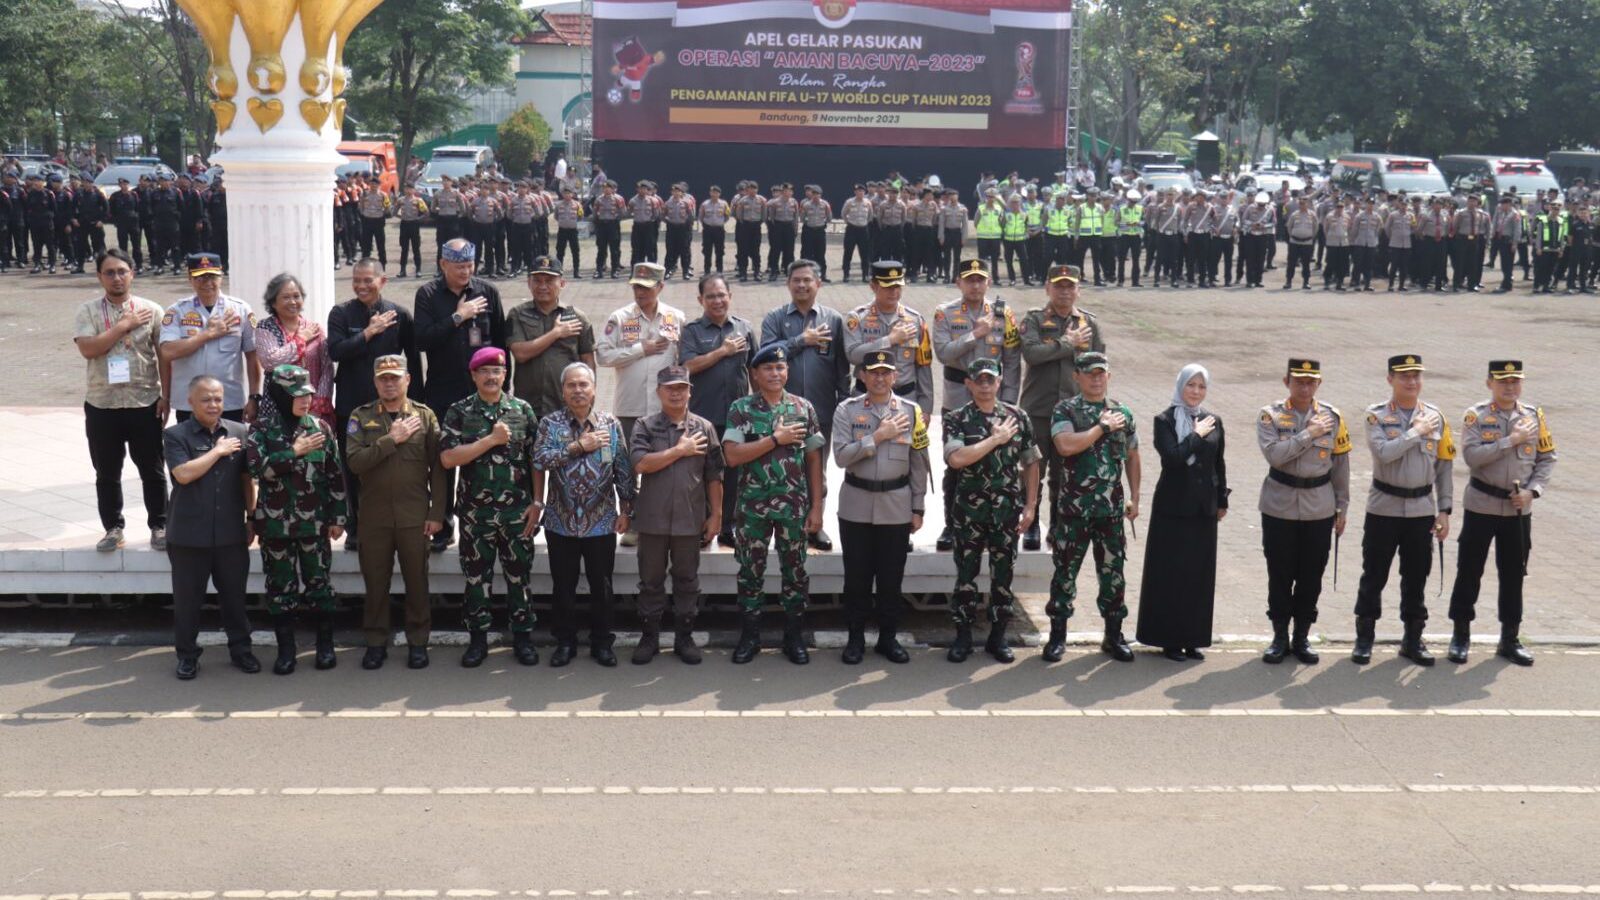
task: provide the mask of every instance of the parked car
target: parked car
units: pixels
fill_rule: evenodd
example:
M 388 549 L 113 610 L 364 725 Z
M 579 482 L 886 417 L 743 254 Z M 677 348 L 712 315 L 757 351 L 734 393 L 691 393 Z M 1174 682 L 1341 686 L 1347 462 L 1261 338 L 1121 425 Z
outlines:
M 1540 190 L 1558 190 L 1559 186 L 1554 175 L 1540 159 L 1478 155 L 1451 155 L 1439 158 L 1438 165 L 1457 192 L 1464 193 L 1486 190 L 1498 195 L 1512 191 L 1530 197 Z
M 1328 179 L 1338 189 L 1367 194 L 1405 191 L 1408 195 L 1447 196 L 1450 190 L 1442 173 L 1432 160 L 1426 158 L 1391 154 L 1349 154 L 1338 157 Z
M 434 150 L 418 181 L 419 194 L 428 199 L 441 188 L 443 175 L 455 179 L 465 175 L 474 175 L 494 161 L 494 151 L 487 146 L 443 146 Z
M 176 174 L 167 166 L 157 160 L 153 163 L 113 163 L 95 177 L 94 182 L 101 193 L 107 196 L 118 191 L 120 179 L 126 179 L 136 187 L 140 178 L 145 176 L 173 178 Z

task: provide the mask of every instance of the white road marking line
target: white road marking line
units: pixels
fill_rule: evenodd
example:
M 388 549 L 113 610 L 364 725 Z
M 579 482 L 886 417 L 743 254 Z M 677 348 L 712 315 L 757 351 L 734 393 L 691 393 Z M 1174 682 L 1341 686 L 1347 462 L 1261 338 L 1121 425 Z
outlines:
M 1299 709 L 1226 707 L 1205 709 L 1087 709 L 1073 708 L 948 710 L 937 709 L 613 710 L 381 710 L 347 709 L 324 711 L 294 710 L 29 712 L 0 712 L 0 721 L 178 720 L 205 719 L 293 720 L 304 719 L 449 719 L 472 718 L 497 719 L 537 718 L 568 719 L 855 718 L 1226 718 L 1335 716 L 1352 718 L 1503 717 L 1543 719 L 1600 718 L 1600 709 L 1431 708 L 1403 709 L 1342 707 L 1312 707 Z
M 1470 884 L 1396 882 L 1355 885 L 1335 883 L 1294 886 L 1265 883 L 1224 885 L 1110 885 L 1099 887 L 1028 886 L 958 887 L 899 889 L 894 888 L 734 890 L 685 889 L 648 892 L 602 888 L 575 890 L 569 888 L 500 890 L 476 888 L 472 889 L 232 890 L 182 892 L 166 891 L 0 894 L 0 900 L 213 900 L 219 896 L 228 900 L 290 900 L 294 898 L 373 900 L 380 897 L 413 900 L 444 897 L 453 900 L 483 900 L 500 897 L 562 898 L 584 896 L 593 897 L 686 896 L 730 898 L 774 895 L 782 897 L 852 894 L 977 897 L 1030 895 L 1107 894 L 1145 895 L 1186 893 L 1207 894 L 1356 893 L 1374 895 L 1432 893 L 1600 894 L 1600 884 Z
M 1598 795 L 1600 785 L 1446 784 L 1391 784 L 1085 785 L 813 786 L 603 785 L 499 786 L 288 786 L 277 788 L 232 787 L 53 789 L 28 788 L 0 791 L 0 801 L 99 799 L 153 799 L 398 796 L 723 796 L 955 796 L 1058 795 L 1068 793 L 1094 795 L 1173 795 L 1330 793 L 1341 794 L 1409 793 L 1431 795 L 1467 793 L 1508 794 Z M 1332 891 L 1339 886 L 1323 886 Z

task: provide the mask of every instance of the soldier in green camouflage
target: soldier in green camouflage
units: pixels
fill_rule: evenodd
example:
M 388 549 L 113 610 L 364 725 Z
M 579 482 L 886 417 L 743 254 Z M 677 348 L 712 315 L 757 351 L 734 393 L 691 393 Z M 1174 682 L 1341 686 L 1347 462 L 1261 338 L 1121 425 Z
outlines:
M 782 341 L 763 346 L 751 360 L 751 373 L 756 392 L 734 401 L 730 407 L 723 445 L 726 465 L 740 467 L 735 526 L 738 600 L 741 610 L 741 635 L 731 660 L 736 664 L 748 663 L 760 649 L 759 616 L 762 601 L 769 535 L 775 536 L 782 577 L 782 603 L 785 614 L 783 653 L 796 665 L 810 661 L 802 633 L 802 614 L 809 595 L 809 580 L 805 569 L 806 537 L 822 528 L 824 500 L 821 454 L 826 441 L 816 412 L 807 400 L 786 391 L 788 349 Z
M 997 400 L 1002 369 L 994 358 L 979 358 L 968 365 L 965 385 L 973 400 L 944 416 L 944 456 L 948 467 L 956 472 L 950 528 L 955 537 L 954 554 L 957 572 L 952 608 L 957 634 L 946 655 L 951 662 L 962 662 L 971 655 L 972 627 L 979 605 L 977 578 L 983 552 L 988 551 L 991 582 L 988 615 L 991 626 L 985 650 L 1002 663 L 1015 660 L 1005 638 L 1007 624 L 1014 614 L 1014 595 L 1010 589 L 1019 536 L 1036 520 L 1042 456 L 1033 437 L 1029 417 L 1015 405 Z
M 246 438 L 246 464 L 259 486 L 252 526 L 260 540 L 267 608 L 275 627 L 279 652 L 272 671 L 283 676 L 295 670 L 296 646 L 292 613 L 300 608 L 314 607 L 317 614 L 315 668 L 329 669 L 335 666 L 332 618 L 337 602 L 330 583 L 331 541 L 342 536 L 346 518 L 346 493 L 336 439 L 327 423 L 309 413 L 315 390 L 306 369 L 286 363 L 271 370 L 265 387 L 273 409 L 254 424 Z
M 532 534 L 543 504 L 536 502 L 531 454 L 538 420 L 528 402 L 503 393 L 507 358 L 500 348 L 484 347 L 474 354 L 468 366 L 477 391 L 450 406 L 442 422 L 441 461 L 445 468 L 459 468 L 456 509 L 462 525 L 460 562 L 465 580 L 463 614 L 469 629 L 469 644 L 460 664 L 471 669 L 482 664 L 487 654 L 487 633 L 492 621 L 490 602 L 495 562 L 498 557 L 507 581 L 507 603 L 515 657 L 523 665 L 536 665 L 539 659 L 532 643 L 533 616 L 528 590 L 533 554 Z
M 1121 624 L 1127 614 L 1124 573 L 1126 550 L 1122 519 L 1137 519 L 1141 470 L 1136 432 L 1130 408 L 1106 397 L 1110 369 L 1104 353 L 1090 352 L 1077 354 L 1074 375 L 1080 393 L 1057 404 L 1052 415 L 1052 440 L 1057 452 L 1065 458 L 1063 488 L 1055 503 L 1051 540 L 1055 567 L 1047 610 L 1052 626 L 1042 657 L 1048 662 L 1058 661 L 1064 653 L 1067 621 L 1074 611 L 1076 579 L 1086 553 L 1093 544 L 1104 554 L 1098 565 L 1098 608 L 1106 623 L 1101 649 L 1119 661 L 1132 661 L 1133 654 L 1122 635 Z M 1129 492 L 1123 493 L 1122 476 L 1126 470 Z

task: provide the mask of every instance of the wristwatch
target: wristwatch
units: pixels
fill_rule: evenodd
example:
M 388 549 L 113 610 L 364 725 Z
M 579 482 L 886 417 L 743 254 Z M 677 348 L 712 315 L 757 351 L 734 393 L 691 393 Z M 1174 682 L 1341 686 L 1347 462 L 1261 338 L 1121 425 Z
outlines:
M 459 326 L 463 320 L 463 318 L 460 313 L 456 312 L 451 315 L 451 320 L 453 324 Z

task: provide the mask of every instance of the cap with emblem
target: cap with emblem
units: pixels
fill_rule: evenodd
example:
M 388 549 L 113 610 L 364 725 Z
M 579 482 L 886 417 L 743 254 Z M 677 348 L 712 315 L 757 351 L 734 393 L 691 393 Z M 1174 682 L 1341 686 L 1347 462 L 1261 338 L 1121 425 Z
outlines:
M 658 371 L 656 379 L 657 387 L 682 384 L 692 384 L 690 374 L 686 368 L 676 365 L 670 365 Z
M 661 285 L 664 280 L 664 268 L 658 264 L 646 262 L 641 262 L 633 266 L 632 275 L 628 283 L 632 285 L 648 287 L 655 287 Z
M 196 277 L 208 275 L 223 275 L 221 261 L 218 255 L 206 252 L 191 253 L 185 258 L 189 277 Z
M 1495 380 L 1514 379 L 1522 379 L 1526 376 L 1522 360 L 1494 360 L 1489 362 L 1489 376 Z
M 901 285 L 905 284 L 904 278 L 905 270 L 902 262 L 893 260 L 881 260 L 873 263 L 873 280 L 876 285 L 886 287 Z
M 1109 364 L 1105 354 L 1097 351 L 1091 351 L 1077 354 L 1075 360 L 1076 370 L 1080 372 L 1105 371 L 1109 369 Z
M 990 274 L 985 263 L 982 258 L 971 258 L 960 261 L 958 268 L 958 278 L 976 277 L 989 278 Z
M 272 369 L 270 376 L 271 382 L 281 389 L 291 397 L 298 397 L 311 395 L 315 393 L 315 388 L 311 385 L 309 372 L 304 368 L 290 364 L 282 364 Z
M 984 357 L 976 359 L 968 365 L 966 373 L 968 377 L 974 379 L 982 375 L 991 375 L 999 377 L 1001 373 L 998 361 L 991 358 Z
M 1305 377 L 1321 379 L 1322 375 L 1319 361 L 1311 359 L 1299 358 L 1294 358 L 1289 360 L 1287 368 L 1287 374 L 1292 377 Z
M 534 256 L 529 268 L 529 275 L 548 275 L 561 276 L 563 272 L 562 264 L 559 259 L 546 255 Z
M 760 348 L 751 360 L 752 368 L 771 363 L 786 363 L 788 354 L 785 343 L 781 341 L 776 341 Z
M 1048 283 L 1053 283 L 1064 280 L 1077 284 L 1081 279 L 1081 270 L 1077 265 L 1062 264 L 1051 267 L 1047 272 Z
M 469 363 L 469 371 L 474 372 L 478 369 L 485 366 L 495 366 L 504 367 L 506 363 L 506 357 L 504 351 L 495 347 L 483 347 L 474 353 Z
M 1412 372 L 1420 372 L 1424 371 L 1421 355 L 1411 354 L 1391 356 L 1388 361 L 1388 369 L 1391 373 Z
M 387 354 L 377 358 L 374 363 L 374 377 L 401 377 L 408 374 L 407 362 L 404 356 L 399 354 Z
M 893 353 L 886 350 L 879 350 L 866 353 L 861 364 L 862 370 L 887 369 L 892 370 L 897 369 Z

